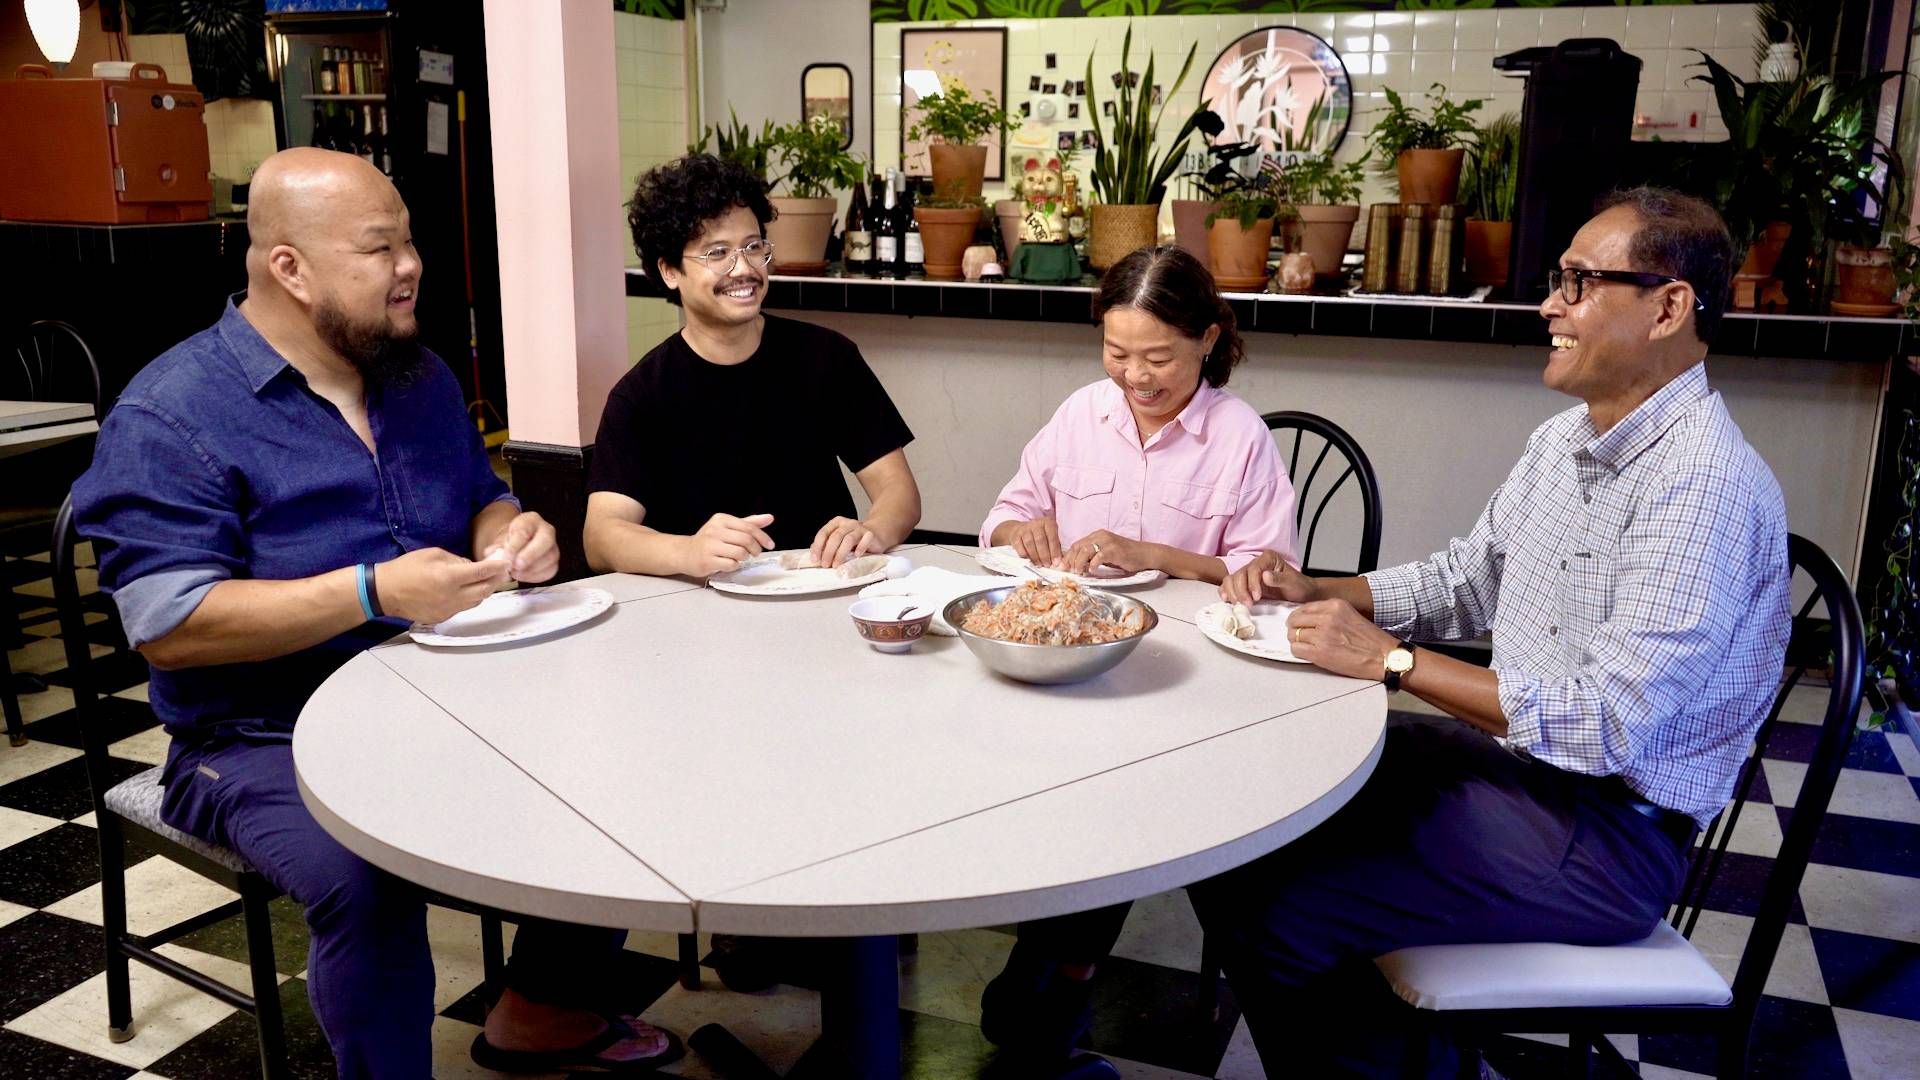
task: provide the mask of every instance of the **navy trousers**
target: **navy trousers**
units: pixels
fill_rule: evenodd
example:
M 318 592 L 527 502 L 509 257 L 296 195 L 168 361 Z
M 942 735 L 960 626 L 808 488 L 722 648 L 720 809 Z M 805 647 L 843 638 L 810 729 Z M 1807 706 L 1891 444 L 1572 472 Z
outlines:
M 1392 719 L 1377 770 L 1350 803 L 1307 836 L 1252 863 L 1189 888 L 1192 903 L 1221 958 L 1269 1075 L 1401 1076 L 1425 1063 L 1430 1076 L 1453 1074 L 1452 1048 L 1424 1042 L 1413 1048 L 1392 1029 L 1373 958 L 1402 947 L 1434 944 L 1545 941 L 1606 946 L 1639 939 L 1653 930 L 1681 889 L 1691 838 L 1683 827 L 1671 834 L 1631 805 L 1618 779 L 1581 776 L 1508 752 L 1491 738 L 1455 720 Z
M 162 817 L 174 827 L 239 852 L 266 878 L 304 907 L 310 934 L 307 980 L 312 1008 L 328 1040 L 341 1078 L 420 1078 L 432 1075 L 431 1033 L 435 984 L 422 890 L 375 867 L 345 849 L 316 823 L 296 791 L 290 743 L 244 741 L 180 749 L 171 760 Z M 623 943 L 626 931 L 526 920 L 520 923 L 506 977 L 507 985 L 533 1001 L 567 1007 L 591 1007 Z

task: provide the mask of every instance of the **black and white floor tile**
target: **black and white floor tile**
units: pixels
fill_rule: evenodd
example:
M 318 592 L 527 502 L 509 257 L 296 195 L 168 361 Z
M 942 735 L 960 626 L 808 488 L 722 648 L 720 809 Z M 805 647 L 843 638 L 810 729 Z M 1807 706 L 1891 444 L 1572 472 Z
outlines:
M 20 698 L 32 742 L 0 751 L 0 1076 L 227 1079 L 258 1073 L 251 1018 L 143 967 L 132 965 L 136 1037 L 120 1045 L 107 1041 L 96 837 L 44 561 L 10 564 L 10 608 L 21 617 L 24 642 L 8 653 L 15 671 L 39 676 L 48 688 Z M 1836 793 L 1756 1023 L 1754 1076 L 1807 1078 L 1915 1076 L 1920 1056 L 1920 753 L 1904 734 L 1860 731 Z M 1231 1010 L 1217 1023 L 1199 1015 L 1199 931 L 1183 894 L 1173 892 L 1137 903 L 1115 957 L 1101 971 L 1094 1044 L 1131 1080 L 1263 1076 L 1244 1025 Z M 979 991 L 1002 964 L 1013 938 L 1002 928 L 922 935 L 917 955 L 903 962 L 902 1003 L 912 1077 L 972 1077 L 990 1055 L 977 1027 Z M 674 937 L 636 932 L 629 937 L 627 992 L 649 1020 L 683 1033 L 717 1019 L 782 1070 L 812 1042 L 818 1020 L 816 994 L 794 986 L 752 996 L 726 992 L 708 970 L 705 990 L 690 993 L 673 982 Z M 1788 812 L 1772 804 L 1789 802 L 1803 779 L 1824 690 L 1798 691 L 1765 768 L 1760 791 L 1735 834 L 1722 886 L 1693 938 L 1731 978 Z M 435 908 L 429 920 L 438 977 L 435 1072 L 442 1079 L 487 1076 L 466 1055 L 480 1018 L 480 931 L 475 917 Z M 127 776 L 163 759 L 167 742 L 148 709 L 139 657 L 96 646 L 106 665 L 114 769 Z M 296 1075 L 331 1076 L 331 1059 L 305 999 L 305 925 L 285 899 L 275 903 L 275 954 Z M 230 894 L 162 857 L 136 851 L 128 875 L 132 928 L 158 929 L 223 903 Z M 1642 1077 L 1679 1080 L 1711 1072 L 1713 1047 L 1692 1037 L 1614 1036 Z M 244 988 L 246 948 L 239 924 L 231 921 L 198 932 L 163 950 L 183 964 Z M 1509 1076 L 1549 1075 L 1557 1062 L 1545 1037 L 1495 1057 Z M 689 1078 L 714 1075 L 695 1054 L 666 1070 Z

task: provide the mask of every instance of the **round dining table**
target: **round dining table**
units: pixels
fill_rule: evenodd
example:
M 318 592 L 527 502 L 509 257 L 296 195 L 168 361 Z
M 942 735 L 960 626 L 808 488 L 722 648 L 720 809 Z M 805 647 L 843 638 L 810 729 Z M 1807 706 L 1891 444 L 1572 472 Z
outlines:
M 835 1076 L 893 1078 L 901 1073 L 895 940 L 904 933 L 996 925 L 1100 907 L 1172 889 L 1246 863 L 1302 835 L 1346 802 L 1372 772 L 1383 743 L 1387 697 L 1379 684 L 1244 655 L 1206 640 L 1192 620 L 1218 593 L 1200 582 L 1168 581 L 1129 591 L 1156 609 L 1161 622 L 1117 668 L 1078 685 L 1032 686 L 991 673 L 957 638 L 928 636 L 904 654 L 883 654 L 861 641 L 846 611 L 853 592 L 785 598 L 729 596 L 694 581 L 612 574 L 558 586 L 607 589 L 615 603 L 599 618 L 543 639 L 490 647 L 434 648 L 401 637 L 356 656 L 314 693 L 295 727 L 294 754 L 300 792 L 317 821 L 347 848 L 390 873 L 453 896 L 513 913 L 594 925 L 664 931 L 849 939 L 850 963 L 822 992 L 823 1040 Z M 915 564 L 981 575 L 982 589 L 1007 581 L 980 569 L 970 548 L 927 545 L 896 550 Z

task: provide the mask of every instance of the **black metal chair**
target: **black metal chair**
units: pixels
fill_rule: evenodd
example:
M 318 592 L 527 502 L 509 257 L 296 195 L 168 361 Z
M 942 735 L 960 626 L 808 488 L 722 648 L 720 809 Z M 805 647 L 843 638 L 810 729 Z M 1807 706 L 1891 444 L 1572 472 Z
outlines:
M 1383 518 L 1378 480 L 1366 454 L 1355 440 L 1339 426 L 1315 414 L 1296 411 L 1278 411 L 1262 415 L 1270 431 L 1275 433 L 1287 463 L 1288 475 L 1294 487 L 1296 524 L 1300 537 L 1299 558 L 1303 571 L 1315 574 L 1364 573 L 1377 569 Z M 1360 502 L 1361 527 L 1356 566 L 1328 569 L 1315 566 L 1311 560 L 1319 525 L 1326 510 L 1351 477 Z M 1300 465 L 1305 453 L 1313 456 L 1303 480 Z M 1341 461 L 1329 467 L 1328 458 L 1337 451 Z M 1311 519 L 1305 516 L 1310 505 L 1314 508 Z M 1291 432 L 1291 447 L 1287 442 L 1286 434 Z
M 1842 572 L 1816 544 L 1797 535 L 1788 537 L 1791 564 L 1813 581 L 1813 591 L 1794 619 L 1787 676 L 1756 736 L 1753 754 L 1738 778 L 1732 803 L 1712 821 L 1694 854 L 1684 888 L 1668 920 L 1644 941 L 1612 947 L 1511 944 L 1438 946 L 1399 950 L 1375 961 L 1396 993 L 1415 1007 L 1405 1010 L 1416 1023 L 1437 1025 L 1470 1041 L 1482 1041 L 1506 1032 L 1563 1032 L 1571 1034 L 1573 1070 L 1588 1076 L 1596 1059 L 1629 1077 L 1634 1071 L 1603 1032 L 1710 1033 L 1719 1039 L 1718 1076 L 1723 1080 L 1745 1077 L 1753 1019 L 1857 723 L 1864 681 L 1864 635 L 1858 602 Z M 1829 668 L 1828 700 L 1820 734 L 1730 987 L 1687 940 L 1699 919 L 1787 698 L 1810 666 Z M 1543 992 L 1579 1000 L 1556 1006 L 1540 1005 Z M 1825 619 L 1813 618 L 1815 604 L 1825 605 Z
M 121 1043 L 134 1037 L 129 962 L 133 959 L 256 1017 L 262 1076 L 272 1080 L 290 1076 L 268 904 L 281 892 L 235 852 L 177 830 L 160 819 L 162 768 L 154 767 L 116 783 L 108 766 L 108 745 L 95 723 L 98 699 L 92 679 L 92 658 L 76 571 L 77 535 L 70 496 L 57 511 L 52 536 L 53 581 L 57 608 L 99 838 L 102 875 L 102 922 L 105 941 L 109 1039 Z M 147 848 L 237 893 L 238 899 L 151 934 L 135 935 L 127 929 L 126 846 L 130 836 Z M 158 947 L 236 915 L 244 917 L 252 993 L 243 993 L 158 952 Z M 483 962 L 487 983 L 497 986 L 505 964 L 500 914 L 456 900 L 428 894 L 433 903 L 479 915 L 482 921 Z

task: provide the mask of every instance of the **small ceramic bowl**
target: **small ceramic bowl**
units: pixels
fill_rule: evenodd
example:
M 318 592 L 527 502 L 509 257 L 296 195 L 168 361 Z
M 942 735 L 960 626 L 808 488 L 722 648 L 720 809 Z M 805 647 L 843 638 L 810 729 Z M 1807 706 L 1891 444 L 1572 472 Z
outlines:
M 931 609 L 901 597 L 877 597 L 857 601 L 850 606 L 849 613 L 860 636 L 879 652 L 904 653 L 926 633 L 934 614 Z M 900 617 L 902 609 L 907 609 L 905 618 Z

